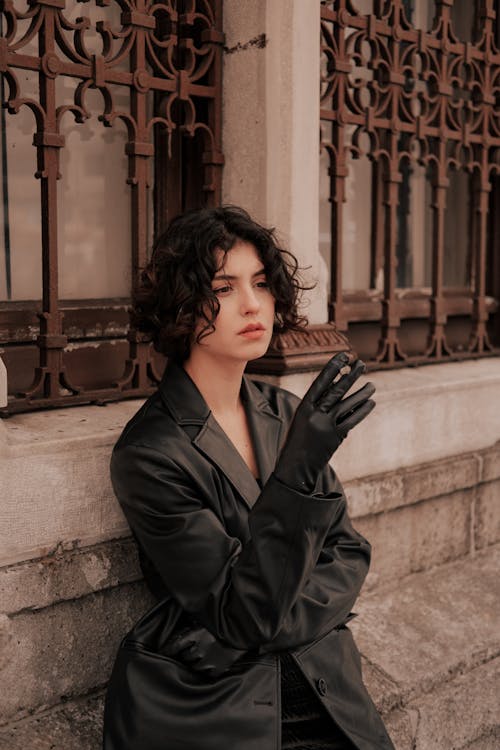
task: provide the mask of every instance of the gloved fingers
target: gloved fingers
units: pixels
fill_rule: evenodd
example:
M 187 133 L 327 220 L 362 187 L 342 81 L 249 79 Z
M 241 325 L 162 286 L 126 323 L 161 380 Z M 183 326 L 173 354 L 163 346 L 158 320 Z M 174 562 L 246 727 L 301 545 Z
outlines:
M 340 370 L 349 362 L 349 355 L 344 351 L 333 356 L 315 379 L 304 396 L 303 401 L 312 403 L 316 402 L 329 387 L 334 379 L 340 372 Z
M 366 365 L 359 359 L 352 364 L 350 372 L 346 374 L 338 381 L 327 389 L 318 400 L 315 405 L 321 411 L 328 412 L 339 402 L 360 376 L 366 371 Z
M 339 423 L 337 423 L 337 429 L 339 434 L 344 438 L 352 428 L 358 424 L 372 411 L 376 404 L 376 402 L 370 399 L 369 399 Z
M 195 640 L 192 628 L 185 628 L 180 631 L 165 644 L 164 651 L 165 655 L 174 656 L 195 643 Z
M 340 401 L 336 410 L 336 422 L 339 423 L 360 407 L 365 402 L 375 394 L 375 386 L 370 382 L 369 382 L 349 396 Z

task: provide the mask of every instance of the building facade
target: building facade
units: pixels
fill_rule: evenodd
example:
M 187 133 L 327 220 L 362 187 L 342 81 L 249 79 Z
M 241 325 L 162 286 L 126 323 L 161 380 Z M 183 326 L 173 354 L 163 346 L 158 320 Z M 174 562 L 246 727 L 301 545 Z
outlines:
M 500 740 L 496 683 L 500 672 L 497 586 L 500 531 L 500 421 L 495 407 L 500 398 L 500 24 L 495 0 L 412 0 L 254 1 L 218 0 L 80 4 L 38 0 L 23 8 L 3 3 L 0 48 L 2 83 L 3 252 L 0 274 L 0 323 L 5 395 L 0 432 L 2 491 L 0 660 L 8 688 L 0 701 L 0 744 L 11 750 L 43 736 L 63 747 L 97 748 L 102 693 L 119 640 L 148 603 L 127 527 L 111 491 L 108 473 L 109 452 L 121 429 L 160 377 L 163 362 L 128 325 L 127 304 L 156 232 L 183 208 L 226 202 L 244 206 L 261 222 L 275 226 L 316 286 L 304 302 L 310 325 L 306 334 L 280 336 L 252 371 L 301 395 L 330 354 L 350 346 L 366 360 L 377 389 L 377 410 L 335 455 L 335 467 L 345 486 L 356 527 L 373 542 L 373 562 L 353 629 L 364 657 L 364 676 L 399 748 L 494 750 Z

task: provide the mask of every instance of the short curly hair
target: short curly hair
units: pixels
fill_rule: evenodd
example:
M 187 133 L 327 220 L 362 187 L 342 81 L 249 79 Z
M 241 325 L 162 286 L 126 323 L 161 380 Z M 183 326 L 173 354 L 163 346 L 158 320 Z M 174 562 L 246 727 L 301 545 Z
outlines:
M 274 331 L 303 330 L 308 320 L 297 311 L 301 291 L 312 288 L 301 283 L 297 258 L 278 244 L 273 228 L 268 229 L 254 221 L 244 209 L 233 205 L 190 210 L 173 219 L 154 244 L 151 259 L 141 274 L 140 283 L 132 297 L 131 324 L 152 341 L 157 352 L 182 362 L 189 357 L 195 329 L 200 320 L 205 322 L 195 337 L 197 342 L 214 331 L 220 305 L 211 285 L 212 279 L 223 263 L 218 264 L 216 250 L 222 250 L 224 255 L 239 241 L 253 243 L 264 266 L 270 290 L 275 300 L 275 318 Z

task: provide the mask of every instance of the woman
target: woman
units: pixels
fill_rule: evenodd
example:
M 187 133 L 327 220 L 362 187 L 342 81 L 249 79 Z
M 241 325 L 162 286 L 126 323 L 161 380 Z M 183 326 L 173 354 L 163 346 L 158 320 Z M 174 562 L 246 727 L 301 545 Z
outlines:
M 296 311 L 300 286 L 295 258 L 277 245 L 273 232 L 255 223 L 243 209 L 228 206 L 193 211 L 175 219 L 157 242 L 134 307 L 135 323 L 170 360 L 159 388 L 126 427 L 113 452 L 111 469 L 114 488 L 136 539 L 146 581 L 160 603 L 125 637 L 115 663 L 106 701 L 104 744 L 105 750 L 234 750 L 393 748 L 391 741 L 362 682 L 359 656 L 346 622 L 368 569 L 371 547 L 349 522 L 342 486 L 327 463 L 343 439 L 373 408 L 371 383 L 349 396 L 344 395 L 366 368 L 359 360 L 350 365 L 346 353 L 331 358 L 302 401 L 277 386 L 251 380 L 243 374 L 247 362 L 265 354 L 274 330 L 299 329 L 305 324 Z

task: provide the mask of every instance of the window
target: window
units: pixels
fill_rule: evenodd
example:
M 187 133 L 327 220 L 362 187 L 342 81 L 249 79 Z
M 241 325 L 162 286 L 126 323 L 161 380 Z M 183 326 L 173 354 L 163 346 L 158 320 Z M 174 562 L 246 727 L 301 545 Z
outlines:
M 2 217 L 3 234 L 0 243 L 0 339 L 8 376 L 10 398 L 7 412 L 76 403 L 95 402 L 146 395 L 160 376 L 163 362 L 128 324 L 129 295 L 146 260 L 153 234 L 182 209 L 219 203 L 222 165 L 220 118 L 221 104 L 222 0 L 163 0 L 142 11 L 113 2 L 87 4 L 39 1 L 23 9 L 6 5 L 1 16 L 0 45 L 1 97 L 9 108 L 1 113 Z
M 330 271 L 330 318 L 347 336 L 360 355 L 378 368 L 498 354 L 500 345 L 499 280 L 500 237 L 498 219 L 500 204 L 500 53 L 497 44 L 499 26 L 493 1 L 476 4 L 459 0 L 453 4 L 408 0 L 400 4 L 355 0 L 351 3 L 322 2 L 321 15 L 321 157 L 320 250 Z

